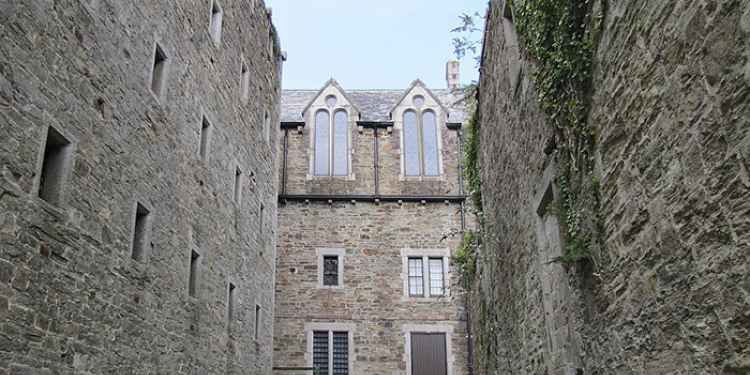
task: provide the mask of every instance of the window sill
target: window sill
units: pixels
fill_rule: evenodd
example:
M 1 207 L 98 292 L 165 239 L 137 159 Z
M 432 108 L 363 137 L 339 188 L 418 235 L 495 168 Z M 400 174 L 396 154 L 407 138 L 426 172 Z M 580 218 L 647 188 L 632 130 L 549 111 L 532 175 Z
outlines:
M 352 173 L 352 174 L 344 176 L 332 176 L 328 175 L 324 176 L 320 176 L 309 174 L 306 175 L 306 180 L 310 181 L 311 180 L 330 180 L 351 181 L 355 181 L 356 179 L 356 175 Z
M 329 286 L 331 285 L 319 285 L 318 284 L 317 289 L 330 290 L 341 290 L 345 289 L 345 286 L 343 285 Z
M 399 175 L 399 180 L 401 181 L 418 182 L 441 181 L 446 181 L 445 175 L 443 174 L 436 176 L 406 176 L 402 174 Z
M 429 297 L 407 296 L 403 296 L 401 300 L 404 302 L 430 303 L 444 303 L 449 301 L 449 295 L 445 294 L 447 295 Z

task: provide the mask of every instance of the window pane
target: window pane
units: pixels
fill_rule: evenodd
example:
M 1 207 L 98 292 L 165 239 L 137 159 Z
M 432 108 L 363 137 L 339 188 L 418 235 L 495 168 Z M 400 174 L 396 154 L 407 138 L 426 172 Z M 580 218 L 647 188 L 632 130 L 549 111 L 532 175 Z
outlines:
M 405 175 L 410 176 L 420 175 L 419 144 L 419 135 L 417 127 L 417 114 L 413 111 L 406 111 L 404 114 L 404 146 L 404 161 Z
M 409 295 L 414 296 L 422 296 L 424 295 L 422 259 L 420 258 L 408 258 L 408 277 Z
M 437 296 L 444 295 L 444 280 L 443 260 L 440 258 L 430 258 L 428 263 L 429 267 L 430 285 L 430 296 Z
M 315 120 L 315 175 L 329 175 L 329 141 L 330 131 L 329 114 L 325 111 L 320 111 L 316 113 Z
M 338 273 L 339 261 L 338 256 L 324 256 L 323 261 L 323 285 L 330 286 L 334 286 L 338 285 Z
M 435 176 L 439 175 L 438 156 L 438 148 L 437 129 L 436 116 L 434 112 L 430 111 L 423 112 L 423 142 L 425 175 L 431 176 Z
M 329 353 L 328 348 L 329 338 L 328 331 L 314 331 L 313 336 L 313 366 L 318 369 L 319 369 L 321 374 L 328 374 L 329 370 Z
M 333 332 L 333 375 L 348 375 L 348 332 Z
M 334 166 L 333 171 L 335 176 L 344 176 L 348 175 L 348 149 L 347 114 L 343 111 L 337 111 L 334 116 Z

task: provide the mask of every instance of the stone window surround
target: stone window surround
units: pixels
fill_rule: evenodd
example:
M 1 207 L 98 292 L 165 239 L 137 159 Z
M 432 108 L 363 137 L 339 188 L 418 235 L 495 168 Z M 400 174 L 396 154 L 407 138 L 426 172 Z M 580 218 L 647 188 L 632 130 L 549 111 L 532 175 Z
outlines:
M 56 211 L 65 206 L 67 189 L 69 184 L 77 150 L 78 144 L 78 140 L 60 126 L 52 125 L 42 127 L 43 135 L 37 138 L 41 140 L 37 153 L 36 165 L 35 166 L 36 175 L 33 182 L 32 195 L 36 197 L 38 202 L 42 202 L 47 208 L 52 208 Z M 40 188 L 48 134 L 49 128 L 53 128 L 58 133 L 64 137 L 70 145 L 66 146 L 70 148 L 68 157 L 65 163 L 59 183 L 58 202 L 55 204 L 49 203 L 37 195 Z
M 153 42 L 151 44 L 151 49 L 149 63 L 147 64 L 148 70 L 148 78 L 147 85 L 149 94 L 155 99 L 158 104 L 161 104 L 166 98 L 167 84 L 170 68 L 170 54 L 165 46 L 163 41 L 155 35 Z M 154 64 L 159 49 L 164 54 L 163 66 L 159 78 L 159 84 L 160 89 L 158 93 L 152 90 L 152 85 L 154 81 Z
M 317 268 L 317 288 L 328 289 L 340 289 L 344 288 L 344 259 L 346 251 L 344 248 L 316 248 Z M 339 258 L 338 265 L 338 285 L 324 285 L 324 256 L 336 256 Z
M 140 196 L 137 195 L 133 197 L 131 208 L 129 224 L 130 228 L 129 233 L 129 242 L 128 247 L 132 260 L 145 263 L 151 255 L 152 245 L 151 247 L 152 239 L 153 226 L 155 214 L 152 204 L 147 203 L 147 200 Z M 136 225 L 136 218 L 138 214 L 138 207 L 139 205 L 146 209 L 148 213 L 144 219 L 145 221 L 145 230 L 143 234 L 143 245 L 142 252 L 139 256 L 139 260 L 132 259 L 132 254 L 135 245 Z
M 455 356 L 453 352 L 452 344 L 453 326 L 449 324 L 404 324 L 401 329 L 404 335 L 405 341 L 405 346 L 404 359 L 406 363 L 406 375 L 412 375 L 411 362 L 411 333 L 444 333 L 446 341 L 446 359 L 447 375 L 453 375 L 453 368 L 455 360 Z
M 308 367 L 313 367 L 313 331 L 329 331 L 348 332 L 348 366 L 350 374 L 354 374 L 353 363 L 354 358 L 353 335 L 355 328 L 355 323 L 328 322 L 312 322 L 304 324 L 304 329 L 307 342 L 306 344 L 305 359 Z M 332 347 L 330 335 L 329 335 L 329 354 Z
M 211 0 L 211 7 L 209 13 L 209 25 L 208 32 L 211 40 L 214 45 L 218 47 L 221 43 L 222 32 L 223 26 L 223 8 L 220 3 L 216 0 Z
M 351 104 L 343 93 L 338 90 L 334 85 L 328 85 L 313 101 L 304 114 L 305 127 L 308 131 L 309 138 L 308 153 L 309 166 L 306 180 L 334 179 L 352 181 L 356 179 L 353 169 L 352 157 L 354 153 L 352 135 L 352 130 L 354 123 L 356 117 Z M 315 115 L 320 110 L 326 110 L 329 114 L 329 120 L 332 124 L 336 112 L 342 110 L 346 112 L 347 116 L 347 164 L 348 174 L 344 176 L 333 176 L 331 168 L 331 174 L 319 176 L 315 174 Z M 337 104 L 332 108 L 327 107 L 324 99 L 331 95 L 335 96 L 337 100 Z M 333 131 L 329 135 L 332 143 L 333 137 Z
M 450 254 L 450 249 L 446 248 L 402 248 L 400 254 L 402 261 L 402 267 L 401 276 L 403 287 L 403 291 L 401 301 L 409 301 L 432 302 L 443 300 L 447 301 L 450 294 L 450 275 L 451 275 L 449 262 Z M 424 280 L 423 289 L 426 296 L 420 297 L 409 295 L 408 258 L 422 257 L 423 261 L 423 274 Z M 428 258 L 442 258 L 444 273 L 443 278 L 444 294 L 439 296 L 429 296 L 429 274 L 428 269 L 429 265 Z
M 446 181 L 443 160 L 443 141 L 442 136 L 446 121 L 446 115 L 440 105 L 429 92 L 420 86 L 415 86 L 404 98 L 401 104 L 393 110 L 394 129 L 399 129 L 399 139 L 400 145 L 398 153 L 400 161 L 399 181 Z M 412 110 L 416 112 L 420 122 L 423 112 L 430 110 L 435 113 L 437 122 L 438 174 L 437 176 L 405 176 L 404 146 L 403 115 L 407 110 Z M 418 109 L 412 104 L 415 96 L 420 96 L 424 97 L 424 104 Z

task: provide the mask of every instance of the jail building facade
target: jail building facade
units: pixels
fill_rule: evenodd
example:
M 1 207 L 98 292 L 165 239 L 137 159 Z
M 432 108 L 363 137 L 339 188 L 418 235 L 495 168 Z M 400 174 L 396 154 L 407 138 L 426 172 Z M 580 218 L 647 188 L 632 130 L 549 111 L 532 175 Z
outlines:
M 430 89 L 418 79 L 401 90 L 347 90 L 331 79 L 319 90 L 283 90 L 282 97 L 281 132 L 279 136 L 280 173 L 274 342 L 274 367 L 313 367 L 325 375 L 358 374 L 465 375 L 467 366 L 466 318 L 463 310 L 464 295 L 450 261 L 460 239 L 447 234 L 459 232 L 464 224 L 464 194 L 461 177 L 461 126 L 464 120 L 463 96 L 457 88 L 458 75 L 455 61 L 445 66 L 449 89 Z
M 0 17 L 0 255 L 0 374 L 271 374 L 273 289 L 277 183 L 277 131 L 282 56 L 270 15 L 262 1 L 226 0 L 189 0 L 174 2 L 79 1 L 67 2 L 20 1 L 4 3 Z

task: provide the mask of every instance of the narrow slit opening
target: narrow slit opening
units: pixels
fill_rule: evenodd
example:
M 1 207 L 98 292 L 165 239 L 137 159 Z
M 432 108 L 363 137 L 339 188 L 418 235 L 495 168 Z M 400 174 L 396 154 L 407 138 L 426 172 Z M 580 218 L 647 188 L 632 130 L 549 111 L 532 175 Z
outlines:
M 203 115 L 202 119 L 200 137 L 200 148 L 199 152 L 200 156 L 203 160 L 207 160 L 208 153 L 209 149 L 209 135 L 212 127 L 210 123 L 207 118 Z
M 132 260 L 141 261 L 144 257 L 148 241 L 148 229 L 150 212 L 141 203 L 137 203 L 136 212 L 133 229 L 132 250 Z
M 62 135 L 52 127 L 48 127 L 40 176 L 38 195 L 42 199 L 53 205 L 59 205 L 61 201 L 63 187 L 68 171 L 68 166 L 72 150 L 72 144 Z
M 188 290 L 191 297 L 195 297 L 196 293 L 198 279 L 198 268 L 200 255 L 194 250 L 192 250 L 191 253 L 189 275 L 189 286 Z
M 154 60 L 152 70 L 151 90 L 157 97 L 161 97 L 163 90 L 166 74 L 167 56 L 161 47 L 158 43 L 155 45 Z

